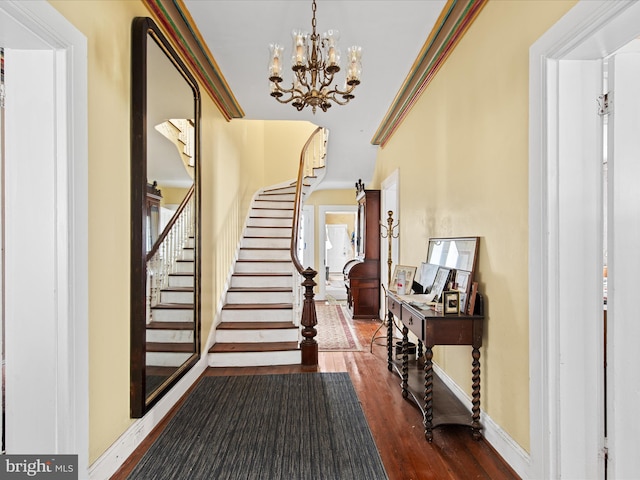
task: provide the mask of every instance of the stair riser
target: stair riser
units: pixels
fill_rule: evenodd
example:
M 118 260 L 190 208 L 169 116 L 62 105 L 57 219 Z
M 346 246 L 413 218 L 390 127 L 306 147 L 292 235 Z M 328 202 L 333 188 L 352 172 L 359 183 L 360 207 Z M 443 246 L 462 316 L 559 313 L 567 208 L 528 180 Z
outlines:
M 176 267 L 175 271 L 178 273 L 194 273 L 194 262 L 192 261 L 177 261 L 175 265 L 176 265 Z
M 293 351 L 271 352 L 256 352 L 208 353 L 208 365 L 212 367 L 251 366 L 291 365 L 299 365 L 301 362 L 301 354 L 299 350 L 291 350 Z
M 235 266 L 235 272 L 242 273 L 291 273 L 293 269 L 292 262 L 264 262 L 250 261 L 248 262 L 237 262 Z
M 273 209 L 277 210 L 282 209 L 287 209 L 292 210 L 294 206 L 294 200 L 286 201 L 277 201 L 260 198 L 255 201 L 253 206 L 261 209 Z
M 254 310 L 227 310 L 223 309 L 220 317 L 222 322 L 284 322 L 293 321 L 293 310 L 291 309 Z
M 291 236 L 291 226 L 289 225 L 285 228 L 277 228 L 277 225 L 271 225 L 269 226 L 249 226 L 245 229 L 244 236 L 249 237 L 257 237 L 280 238 L 285 238 L 290 240 Z
M 187 353 L 165 352 L 146 352 L 146 366 L 172 366 L 177 367 L 182 365 L 191 355 Z
M 258 249 L 254 250 L 250 249 L 241 249 L 239 253 L 239 259 L 244 260 L 272 260 L 291 261 L 291 254 L 289 249 L 272 250 L 262 249 Z
M 194 288 L 194 276 L 183 276 L 169 275 L 169 287 L 189 287 Z
M 215 336 L 216 342 L 225 343 L 242 343 L 249 342 L 253 343 L 272 342 L 298 342 L 299 338 L 299 332 L 297 328 L 289 329 L 265 330 L 217 330 Z
M 250 212 L 250 217 L 268 217 L 285 218 L 292 219 L 293 215 L 293 211 L 291 210 L 262 209 L 252 208 Z
M 173 309 L 152 309 L 153 320 L 159 322 L 194 322 L 193 310 Z
M 286 303 L 292 303 L 293 299 L 293 295 L 292 292 L 228 292 L 226 298 L 226 302 L 232 304 L 263 304 Z
M 146 334 L 146 339 L 148 342 L 161 343 L 180 343 L 193 342 L 194 335 L 193 330 L 169 330 L 147 329 Z
M 293 206 L 295 199 L 295 192 L 290 193 L 278 193 L 266 194 L 262 194 L 258 196 L 258 200 L 262 201 L 263 200 L 269 201 L 280 200 L 290 201 Z
M 186 242 L 185 244 L 185 248 L 195 248 L 195 238 L 191 237 L 189 237 Z
M 249 217 L 247 223 L 247 227 L 288 227 L 289 231 L 288 235 L 290 236 L 291 229 L 292 225 L 292 218 L 273 218 L 253 217 Z M 278 229 L 281 230 L 286 230 L 284 229 Z
M 290 248 L 291 241 L 290 237 L 279 237 L 275 238 L 262 236 L 264 237 L 252 238 L 243 238 L 241 244 L 242 247 L 247 248 L 281 248 L 286 249 Z
M 182 250 L 181 259 L 186 260 L 194 260 L 195 249 L 184 249 Z
M 160 297 L 160 303 L 165 303 L 194 304 L 194 296 L 195 296 L 193 291 L 189 292 L 162 291 Z
M 294 284 L 291 276 L 281 275 L 283 276 L 232 276 L 231 283 L 231 287 L 242 287 L 246 288 L 251 287 L 257 288 L 264 287 L 290 287 Z

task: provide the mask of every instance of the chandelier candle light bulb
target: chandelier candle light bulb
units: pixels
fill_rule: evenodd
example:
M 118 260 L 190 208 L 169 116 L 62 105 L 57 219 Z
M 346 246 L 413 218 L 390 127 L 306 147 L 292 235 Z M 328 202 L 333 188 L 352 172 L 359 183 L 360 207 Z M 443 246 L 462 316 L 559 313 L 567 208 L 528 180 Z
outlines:
M 362 47 L 355 46 L 348 48 L 348 65 L 343 90 L 333 84 L 334 76 L 340 69 L 340 50 L 338 46 L 339 34 L 338 30 L 329 30 L 321 36 L 316 33 L 316 0 L 312 1 L 312 34 L 296 30 L 292 31 L 293 49 L 291 57 L 292 63 L 293 79 L 291 88 L 284 88 L 280 85 L 283 80 L 281 59 L 283 48 L 277 44 L 270 44 L 270 60 L 269 69 L 270 95 L 282 104 L 290 103 L 299 111 L 310 105 L 314 114 L 319 106 L 324 112 L 334 104 L 344 105 L 354 98 L 353 91 L 360 82 Z

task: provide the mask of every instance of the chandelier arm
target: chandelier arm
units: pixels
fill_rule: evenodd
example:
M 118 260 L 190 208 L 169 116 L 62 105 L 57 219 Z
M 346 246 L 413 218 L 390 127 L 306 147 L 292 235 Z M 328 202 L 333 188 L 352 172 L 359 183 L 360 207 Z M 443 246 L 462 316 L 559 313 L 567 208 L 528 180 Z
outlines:
M 347 104 L 350 100 L 350 99 L 341 100 L 336 97 L 336 93 L 334 91 L 333 93 L 325 98 L 328 100 L 330 100 L 334 102 L 339 105 L 343 106 Z

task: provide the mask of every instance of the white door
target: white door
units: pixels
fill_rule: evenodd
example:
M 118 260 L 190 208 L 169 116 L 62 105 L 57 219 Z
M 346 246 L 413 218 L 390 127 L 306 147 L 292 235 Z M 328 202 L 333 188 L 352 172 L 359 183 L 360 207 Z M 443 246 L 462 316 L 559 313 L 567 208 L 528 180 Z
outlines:
M 635 40 L 622 51 L 609 59 L 609 94 L 613 99 L 612 107 L 608 116 L 608 176 L 609 180 L 608 213 L 608 268 L 607 389 L 607 420 L 609 459 L 609 478 L 637 478 L 640 467 L 638 440 L 640 436 L 640 423 L 636 419 L 638 406 L 640 402 L 640 376 L 637 369 L 640 364 L 640 349 L 637 344 L 640 339 L 640 314 L 637 304 L 638 273 L 640 266 L 640 40 Z
M 353 258 L 353 249 L 350 242 L 347 224 L 332 224 L 325 226 L 326 230 L 326 239 L 325 243 L 326 253 L 326 265 L 329 269 L 329 273 L 341 273 L 344 266 L 349 259 Z

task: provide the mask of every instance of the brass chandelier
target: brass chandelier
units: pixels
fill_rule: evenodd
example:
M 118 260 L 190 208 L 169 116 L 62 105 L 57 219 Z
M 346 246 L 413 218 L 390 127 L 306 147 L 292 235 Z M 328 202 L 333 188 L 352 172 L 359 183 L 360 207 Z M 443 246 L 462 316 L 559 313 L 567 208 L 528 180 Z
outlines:
M 269 82 L 271 86 L 270 95 L 283 104 L 290 103 L 299 111 L 310 105 L 315 115 L 317 106 L 325 112 L 331 107 L 333 102 L 339 105 L 346 105 L 354 96 L 352 92 L 360 82 L 362 49 L 358 46 L 348 47 L 346 79 L 342 89 L 332 85 L 336 73 L 340 71 L 340 51 L 338 47 L 339 34 L 337 30 L 329 30 L 321 36 L 316 33 L 316 1 L 312 0 L 312 34 L 298 30 L 292 31 L 293 41 L 292 68 L 294 75 L 291 89 L 282 88 L 282 57 L 284 48 L 278 44 L 270 44 Z

